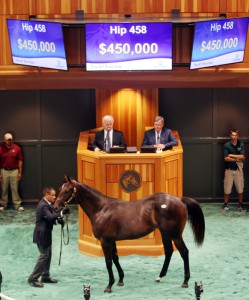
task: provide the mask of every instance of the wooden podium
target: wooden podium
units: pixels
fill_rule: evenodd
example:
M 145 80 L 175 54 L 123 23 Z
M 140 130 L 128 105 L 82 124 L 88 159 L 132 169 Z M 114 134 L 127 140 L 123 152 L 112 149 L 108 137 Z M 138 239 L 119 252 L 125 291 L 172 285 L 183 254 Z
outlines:
M 172 131 L 178 140 L 178 145 L 172 149 L 159 153 L 114 153 L 116 154 L 96 153 L 89 149 L 89 144 L 98 129 L 86 131 L 80 133 L 77 152 L 78 176 L 78 180 L 96 189 L 109 197 L 120 198 L 126 201 L 135 201 L 157 192 L 164 192 L 181 197 L 183 184 L 182 180 L 183 172 L 183 152 L 181 143 L 177 131 Z M 117 246 L 119 255 L 128 255 L 132 254 L 149 255 L 163 255 L 164 251 L 159 230 L 156 230 L 145 237 L 134 240 L 117 241 Z M 79 211 L 79 239 L 78 243 L 80 252 L 93 256 L 103 256 L 103 254 L 100 243 L 93 235 L 90 221 L 81 208 Z M 127 175 L 132 174 L 136 182 L 135 184 L 125 182 Z

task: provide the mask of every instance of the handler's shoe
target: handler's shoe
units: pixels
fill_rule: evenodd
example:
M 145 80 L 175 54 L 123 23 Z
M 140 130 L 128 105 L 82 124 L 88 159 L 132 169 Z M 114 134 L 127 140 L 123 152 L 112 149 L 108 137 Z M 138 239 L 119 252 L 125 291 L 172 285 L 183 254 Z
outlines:
M 246 208 L 245 210 L 242 205 L 239 205 L 238 210 L 241 212 L 246 212 Z
M 58 280 L 51 277 L 44 277 L 46 278 L 41 278 L 41 282 L 44 283 L 58 283 Z
M 35 281 L 28 279 L 28 282 L 31 286 L 40 288 L 44 287 L 44 284 L 39 281 Z
M 221 208 L 220 212 L 225 212 L 229 210 L 229 209 L 228 205 L 223 205 L 222 210 Z

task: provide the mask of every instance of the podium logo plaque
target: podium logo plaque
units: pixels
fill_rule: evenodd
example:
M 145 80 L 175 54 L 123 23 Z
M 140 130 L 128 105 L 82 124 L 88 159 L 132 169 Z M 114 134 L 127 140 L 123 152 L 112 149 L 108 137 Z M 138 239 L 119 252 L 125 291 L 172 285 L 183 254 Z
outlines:
M 128 171 L 124 171 L 120 177 L 120 185 L 123 191 L 124 191 L 127 193 L 132 193 L 138 191 L 141 186 L 141 178 L 140 174 L 136 171 L 132 170 L 126 170 Z

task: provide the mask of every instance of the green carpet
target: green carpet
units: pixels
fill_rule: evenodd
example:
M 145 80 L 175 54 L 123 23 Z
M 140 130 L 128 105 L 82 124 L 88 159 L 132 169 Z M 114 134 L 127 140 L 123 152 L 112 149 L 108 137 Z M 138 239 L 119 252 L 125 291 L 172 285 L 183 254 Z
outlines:
M 28 208 L 22 213 L 10 210 L 0 213 L 0 270 L 3 276 L 2 288 L 1 292 L 17 300 L 46 300 L 83 299 L 83 284 L 91 284 L 91 300 L 114 299 L 148 300 L 153 299 L 184 300 L 196 300 L 194 288 L 195 281 L 202 281 L 204 291 L 200 299 L 207 300 L 249 300 L 248 280 L 249 274 L 249 256 L 248 252 L 249 238 L 249 212 L 237 212 L 237 205 L 230 206 L 230 211 L 223 213 L 218 212 L 221 205 L 211 204 L 202 204 L 206 222 L 206 237 L 203 245 L 200 249 L 195 246 L 192 233 L 188 224 L 183 234 L 185 242 L 189 249 L 191 278 L 188 289 L 182 289 L 181 285 L 183 281 L 183 263 L 178 251 L 173 254 L 168 273 L 160 284 L 153 281 L 159 274 L 164 256 L 152 257 L 133 255 L 119 258 L 125 273 L 124 286 L 120 287 L 114 284 L 112 293 L 107 295 L 103 292 L 108 282 L 108 277 L 105 265 L 104 258 L 92 258 L 78 252 L 78 234 L 77 207 L 73 207 L 69 219 L 70 241 L 69 245 L 63 246 L 61 266 L 58 266 L 60 247 L 60 227 L 55 225 L 53 233 L 53 255 L 51 267 L 51 275 L 59 280 L 58 284 L 47 284 L 42 289 L 31 287 L 26 281 L 32 271 L 38 256 L 38 251 L 36 245 L 32 243 L 35 214 L 34 208 Z M 115 269 L 116 282 L 118 280 L 117 273 Z

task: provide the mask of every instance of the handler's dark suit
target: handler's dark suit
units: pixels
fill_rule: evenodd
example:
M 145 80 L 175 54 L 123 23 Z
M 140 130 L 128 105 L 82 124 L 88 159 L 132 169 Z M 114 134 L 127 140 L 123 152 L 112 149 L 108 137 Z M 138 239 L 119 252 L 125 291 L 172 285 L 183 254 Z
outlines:
M 56 220 L 61 214 L 54 212 L 53 208 L 50 203 L 43 198 L 39 202 L 36 209 L 36 222 L 33 237 L 33 242 L 37 244 L 40 254 L 35 267 L 28 280 L 32 282 L 37 281 L 40 276 L 44 279 L 49 278 L 50 274 L 49 270 L 50 270 L 51 257 L 52 253 L 51 251 L 52 239 L 52 235 L 53 225 L 56 224 Z
M 164 144 L 165 145 L 165 149 L 163 150 L 166 150 L 178 145 L 178 141 L 177 140 L 173 135 L 171 130 L 163 127 L 160 134 L 160 144 Z M 156 139 L 155 129 L 150 129 L 144 133 L 144 136 L 141 147 L 142 146 L 156 145 L 157 144 Z
M 125 140 L 122 131 L 114 130 L 113 128 L 112 145 L 110 146 L 116 146 L 125 147 Z M 94 140 L 92 144 L 92 148 L 93 150 L 97 147 L 102 150 L 104 150 L 104 130 L 100 130 L 102 131 L 96 132 Z

